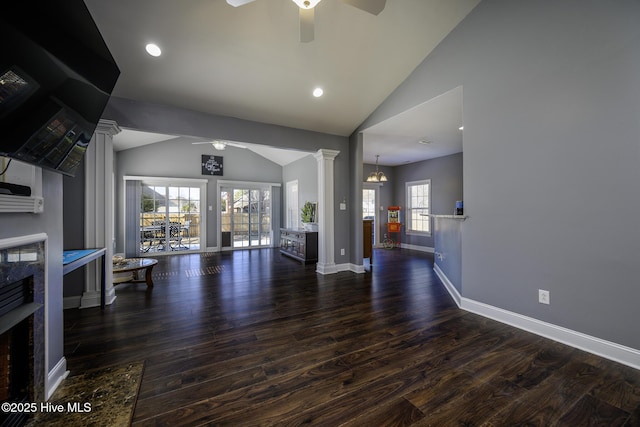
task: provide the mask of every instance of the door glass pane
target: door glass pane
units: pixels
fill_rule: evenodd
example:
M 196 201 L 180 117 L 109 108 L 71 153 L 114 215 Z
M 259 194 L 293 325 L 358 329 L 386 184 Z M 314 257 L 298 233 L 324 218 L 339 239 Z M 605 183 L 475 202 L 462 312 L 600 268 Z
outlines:
M 249 190 L 245 189 L 234 189 L 233 192 L 234 204 L 233 227 L 233 247 L 249 247 L 249 215 L 250 209 Z
M 363 207 L 362 211 L 363 219 L 370 219 L 375 220 L 376 212 L 376 190 L 372 189 L 363 189 Z M 374 222 L 374 226 L 372 228 L 372 242 L 376 242 L 375 237 L 376 239 L 375 232 L 377 226 Z
M 272 233 L 271 226 L 271 194 L 269 189 L 243 188 L 221 188 L 220 193 L 221 213 L 221 236 L 222 242 L 221 247 L 226 248 L 232 247 L 237 248 L 270 246 Z
M 149 252 L 188 250 L 200 250 L 200 187 L 181 187 L 150 185 L 144 185 L 142 194 L 140 228 L 140 249 L 142 253 Z
M 260 191 L 260 198 L 261 202 L 260 204 L 259 227 L 259 240 L 258 244 L 261 246 L 269 246 L 271 243 L 271 225 L 270 221 L 271 213 L 271 195 L 270 190 L 265 190 Z

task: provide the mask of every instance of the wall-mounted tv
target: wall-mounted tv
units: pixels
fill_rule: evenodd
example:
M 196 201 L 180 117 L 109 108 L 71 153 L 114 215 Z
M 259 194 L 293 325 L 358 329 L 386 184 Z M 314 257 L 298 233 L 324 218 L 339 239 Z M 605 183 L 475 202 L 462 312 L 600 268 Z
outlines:
M 0 155 L 18 159 L 25 162 L 73 176 L 80 165 L 92 136 L 115 85 L 120 72 L 83 0 L 3 0 L 0 4 Z

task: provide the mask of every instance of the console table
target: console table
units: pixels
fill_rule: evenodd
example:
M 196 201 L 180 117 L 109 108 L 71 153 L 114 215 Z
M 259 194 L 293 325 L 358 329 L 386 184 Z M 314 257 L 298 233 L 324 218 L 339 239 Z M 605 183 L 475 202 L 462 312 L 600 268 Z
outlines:
M 313 262 L 318 261 L 318 232 L 295 229 L 281 229 L 280 250 L 282 254 L 295 259 L 304 263 Z

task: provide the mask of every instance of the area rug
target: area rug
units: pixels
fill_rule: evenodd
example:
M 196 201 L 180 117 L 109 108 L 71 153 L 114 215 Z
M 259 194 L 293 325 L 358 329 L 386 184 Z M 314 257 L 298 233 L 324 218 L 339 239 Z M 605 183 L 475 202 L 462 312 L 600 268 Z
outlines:
M 45 410 L 39 410 L 36 414 L 26 425 L 30 426 L 63 426 L 67 427 L 82 426 L 126 426 L 130 425 L 137 398 L 144 369 L 144 362 L 137 362 L 99 369 L 65 379 L 55 392 L 49 401 L 45 403 Z

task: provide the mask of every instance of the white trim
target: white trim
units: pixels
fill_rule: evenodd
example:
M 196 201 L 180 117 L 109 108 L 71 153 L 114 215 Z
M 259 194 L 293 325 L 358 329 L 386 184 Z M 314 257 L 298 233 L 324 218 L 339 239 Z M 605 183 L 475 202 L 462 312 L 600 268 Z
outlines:
M 461 308 L 461 301 L 462 297 L 458 291 L 442 270 L 438 267 L 440 266 L 434 264 L 434 270 L 436 274 L 439 278 L 449 293 L 458 307 Z
M 461 309 L 489 318 L 567 345 L 640 370 L 640 350 L 629 347 L 546 322 L 463 297 L 456 290 L 446 276 L 436 265 L 434 269 L 445 287 Z
M 11 248 L 16 246 L 20 246 L 40 242 L 47 242 L 48 237 L 46 233 L 36 233 L 38 234 L 27 235 L 15 237 L 5 238 L 0 239 L 0 250 Z M 45 262 L 47 261 L 46 258 L 47 255 L 45 247 Z
M 245 181 L 223 180 L 217 180 L 217 184 L 225 186 L 225 185 L 240 186 L 248 186 L 252 188 L 263 188 L 266 186 L 276 187 L 280 187 L 283 185 L 280 183 L 267 182 Z
M 160 177 L 144 176 L 135 176 L 125 175 L 123 177 L 123 181 L 133 180 L 134 181 L 141 181 L 145 183 L 149 183 L 153 184 L 157 183 L 161 183 L 161 185 L 166 185 L 166 182 L 176 183 L 180 184 L 197 183 L 197 184 L 208 183 L 208 179 L 186 178 Z
M 49 372 L 46 378 L 45 393 L 45 400 L 49 400 L 57 388 L 64 379 L 66 379 L 70 372 L 67 370 L 67 366 L 65 357 L 63 356 L 58 362 L 54 368 Z
M 435 251 L 434 247 L 429 247 L 410 244 L 402 243 L 401 242 L 400 247 L 404 249 L 408 249 L 423 252 L 430 253 L 434 253 Z
M 342 264 L 338 265 L 339 271 L 350 271 L 354 273 L 361 274 L 366 272 L 365 268 L 363 264 L 359 265 L 351 263 L 349 264 Z
M 334 263 L 317 263 L 316 266 L 316 272 L 324 275 L 337 273 L 339 271 L 337 265 Z

